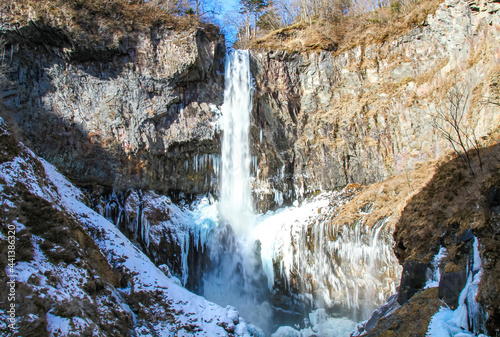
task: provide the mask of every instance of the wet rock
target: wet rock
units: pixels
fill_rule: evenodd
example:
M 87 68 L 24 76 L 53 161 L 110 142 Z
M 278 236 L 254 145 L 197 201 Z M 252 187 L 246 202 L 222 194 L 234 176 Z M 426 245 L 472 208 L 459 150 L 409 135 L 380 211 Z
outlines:
M 441 276 L 439 287 L 438 297 L 442 300 L 454 311 L 457 307 L 460 294 L 467 281 L 467 276 L 465 270 L 457 270 L 459 271 L 445 272 Z
M 388 299 L 387 303 L 373 311 L 369 319 L 365 321 L 358 325 L 357 330 L 352 336 L 359 336 L 366 332 L 367 332 L 375 328 L 375 327 L 381 318 L 385 317 L 390 315 L 400 308 L 398 301 L 398 294 L 394 294 Z
M 375 328 L 363 334 L 363 336 L 372 337 L 406 337 L 425 336 L 426 334 L 428 325 L 433 315 L 438 311 L 442 304 L 437 297 L 437 288 L 429 288 L 422 292 L 417 294 L 392 314 L 381 318 Z
M 489 209 L 492 214 L 496 215 L 500 214 L 500 189 L 496 186 L 492 186 L 486 193 L 487 201 Z
M 469 228 L 467 229 L 457 237 L 457 244 L 468 241 L 473 240 L 474 236 L 474 235 L 471 229 Z M 453 226 L 453 225 L 454 224 L 450 225 Z
M 398 303 L 401 305 L 405 304 L 412 296 L 422 289 L 423 289 L 427 280 L 426 272 L 429 267 L 429 264 L 411 260 L 407 260 L 404 265 L 402 274 L 401 279 L 401 283 L 400 288 L 398 294 Z

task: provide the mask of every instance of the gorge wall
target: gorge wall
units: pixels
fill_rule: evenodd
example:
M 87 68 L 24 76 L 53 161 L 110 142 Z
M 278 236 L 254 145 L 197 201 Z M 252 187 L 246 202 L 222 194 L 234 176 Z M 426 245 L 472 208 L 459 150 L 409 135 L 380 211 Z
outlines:
M 487 144 L 500 125 L 500 117 L 496 106 L 485 104 L 488 99 L 498 99 L 499 67 L 499 25 L 498 4 L 491 2 L 478 7 L 462 1 L 445 1 L 424 23 L 394 40 L 363 45 L 339 54 L 323 51 L 304 53 L 292 53 L 284 51 L 252 51 L 252 72 L 257 80 L 254 110 L 255 126 L 252 133 L 255 154 L 258 158 L 259 173 L 254 185 L 262 194 L 260 198 L 263 209 L 281 200 L 280 193 L 285 192 L 285 199 L 293 200 L 316 190 L 337 188 L 353 182 L 367 184 L 380 181 L 390 176 L 409 172 L 423 163 L 441 156 L 451 150 L 450 144 L 442 138 L 433 126 L 437 109 L 446 103 L 446 95 L 453 86 L 469 94 L 464 127 L 475 134 L 481 144 Z
M 336 189 L 351 183 L 372 184 L 367 190 L 357 185 L 361 193 L 339 211 L 329 210 L 320 215 L 327 224 L 312 234 L 305 230 L 300 237 L 318 240 L 331 234 L 330 241 L 342 237 L 336 231 L 354 224 L 369 231 L 384 223 L 383 243 L 391 248 L 393 229 L 399 261 L 402 265 L 421 264 L 425 270 L 441 244 L 464 249 L 448 261 L 450 273 L 467 268 L 465 257 L 471 238 L 461 239 L 461 234 L 474 224 L 468 217 L 449 210 L 441 218 L 413 221 L 415 211 L 424 207 L 434 211 L 432 201 L 453 200 L 447 193 L 411 199 L 431 178 L 436 167 L 427 164 L 453 151 L 433 126 L 439 107 L 446 108 L 446 94 L 455 88 L 469 94 L 464 125 L 483 147 L 499 140 L 500 116 L 497 105 L 486 102 L 500 100 L 500 21 L 497 2 L 485 2 L 480 5 L 454 0 L 446 0 L 426 21 L 394 40 L 362 45 L 341 53 L 317 51 L 299 53 L 251 50 L 251 68 L 255 80 L 253 123 L 251 129 L 253 190 L 259 211 L 272 209 L 322 190 Z M 99 44 L 83 44 L 69 31 L 47 22 L 34 20 L 18 25 L 14 22 L 2 21 L 1 34 L 6 43 L 2 56 L 9 81 L 1 90 L 3 101 L 2 114 L 16 134 L 37 154 L 55 165 L 76 184 L 93 192 L 89 204 L 120 225 L 120 229 L 139 243 L 157 265 L 167 264 L 175 275 L 181 275 L 184 263 L 206 263 L 200 255 L 189 254 L 190 262 L 182 261 L 181 257 L 198 249 L 194 236 L 175 219 L 176 206 L 164 194 L 172 196 L 217 193 L 221 149 L 219 121 L 224 85 L 224 39 L 213 26 L 198 27 L 180 31 L 166 25 L 156 25 L 135 32 L 135 38 L 115 38 Z M 488 280 L 495 280 L 497 221 L 498 193 L 491 189 L 498 184 L 498 176 L 487 176 L 477 187 L 483 218 L 474 232 L 486 253 L 485 271 Z M 484 304 L 492 317 L 499 317 L 494 288 L 484 283 L 481 292 Z M 455 177 L 465 177 L 467 169 L 443 171 L 443 175 L 459 172 Z M 299 288 L 300 278 L 294 276 L 291 284 Z M 435 189 L 457 194 L 439 184 Z M 317 280 L 312 278 L 306 286 L 312 289 Z M 467 210 L 475 202 L 469 200 L 462 207 Z M 314 261 L 307 251 L 303 261 Z M 461 193 L 468 194 L 468 185 L 464 183 Z M 448 232 L 446 240 L 440 234 L 444 228 Z M 435 225 L 446 220 L 445 228 Z M 185 282 L 200 276 L 192 274 Z M 497 328 L 490 320 L 491 331 Z M 391 272 L 391 280 L 399 277 Z
M 153 26 L 136 33 L 135 41 L 125 37 L 107 44 L 83 46 L 73 39 L 68 31 L 37 21 L 30 21 L 19 28 L 9 27 L 1 34 L 6 44 L 3 54 L 3 62 L 8 68 L 8 83 L 2 91 L 5 119 L 15 122 L 23 138 L 37 153 L 53 163 L 79 185 L 95 188 L 112 187 L 117 190 L 125 190 L 132 187 L 162 191 L 181 191 L 187 193 L 204 193 L 216 189 L 216 166 L 220 153 L 219 132 L 216 125 L 222 100 L 225 48 L 224 39 L 214 26 L 179 31 L 167 26 Z
M 466 125 L 484 146 L 498 129 L 500 119 L 493 105 L 483 103 L 496 98 L 500 73 L 498 43 L 498 5 L 491 1 L 478 6 L 459 1 L 447 1 L 422 24 L 394 40 L 358 46 L 340 54 L 325 51 L 294 53 L 282 51 L 251 51 L 251 65 L 255 83 L 253 125 L 251 129 L 253 186 L 258 209 L 265 211 L 322 189 L 334 189 L 353 182 L 367 184 L 409 171 L 450 151 L 450 144 L 440 136 L 433 125 L 437 109 L 446 105 L 446 95 L 453 86 L 469 94 Z M 220 139 L 219 120 L 222 101 L 225 46 L 223 38 L 212 26 L 179 31 L 167 26 L 154 26 L 135 32 L 135 38 L 123 37 L 88 45 L 79 43 L 70 29 L 66 30 L 36 21 L 30 21 L 20 28 L 11 22 L 4 22 L 2 35 L 6 43 L 2 61 L 8 66 L 10 83 L 2 89 L 6 121 L 14 120 L 24 139 L 35 151 L 57 165 L 67 176 L 80 185 L 96 188 L 98 195 L 104 186 L 120 191 L 133 187 L 165 193 L 201 194 L 216 191 L 220 157 Z

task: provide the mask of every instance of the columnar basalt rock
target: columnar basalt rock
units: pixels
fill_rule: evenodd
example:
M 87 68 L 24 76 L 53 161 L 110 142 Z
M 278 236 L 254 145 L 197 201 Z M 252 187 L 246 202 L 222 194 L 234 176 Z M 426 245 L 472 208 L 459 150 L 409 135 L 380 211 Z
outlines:
M 225 47 L 223 38 L 215 27 L 209 26 L 179 31 L 163 26 L 150 28 L 138 33 L 137 42 L 124 40 L 118 46 L 97 46 L 84 50 L 64 31 L 39 22 L 30 22 L 24 27 L 4 31 L 3 36 L 6 41 L 6 51 L 12 52 L 3 59 L 7 64 L 10 83 L 2 91 L 7 115 L 12 115 L 26 141 L 30 143 L 36 153 L 53 163 L 80 185 L 99 185 L 121 189 L 136 187 L 167 192 L 174 190 L 186 193 L 202 193 L 215 190 L 217 183 L 215 167 L 220 149 L 218 122 L 222 100 Z
M 272 194 L 277 191 L 288 192 L 292 200 L 319 189 L 333 189 L 353 182 L 367 184 L 379 181 L 395 174 L 407 173 L 427 161 L 437 158 L 451 150 L 450 144 L 439 136 L 433 126 L 435 112 L 445 101 L 446 93 L 454 86 L 462 87 L 470 93 L 467 126 L 481 142 L 500 126 L 500 118 L 495 105 L 484 105 L 485 101 L 497 95 L 499 48 L 498 28 L 500 17 L 494 4 L 480 11 L 466 2 L 453 0 L 443 3 L 434 15 L 429 16 L 425 23 L 394 40 L 380 44 L 362 45 L 340 54 L 328 52 L 290 53 L 282 51 L 252 51 L 252 71 L 256 81 L 254 116 L 256 128 L 253 132 L 254 153 L 258 158 L 259 173 L 255 182 L 261 200 L 273 200 Z M 262 207 L 272 207 L 272 202 L 263 202 Z

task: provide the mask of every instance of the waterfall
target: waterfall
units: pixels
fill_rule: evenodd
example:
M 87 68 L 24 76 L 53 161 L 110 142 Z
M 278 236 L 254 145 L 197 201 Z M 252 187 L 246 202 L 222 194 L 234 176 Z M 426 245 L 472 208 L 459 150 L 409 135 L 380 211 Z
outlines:
M 392 227 L 387 225 L 387 217 L 368 227 L 364 219 L 373 209 L 364 210 L 356 221 L 346 223 L 339 214 L 341 207 L 351 201 L 350 189 L 334 192 L 324 192 L 287 207 L 261 214 L 254 213 L 250 182 L 258 175 L 258 157 L 250 151 L 250 130 L 253 88 L 248 51 L 237 50 L 227 55 L 224 98 L 222 109 L 222 155 L 196 153 L 193 157 L 185 160 L 185 168 L 197 173 L 207 166 L 213 166 L 214 174 L 219 177 L 219 202 L 210 195 L 202 197 L 189 204 L 182 200 L 177 206 L 164 196 L 139 191 L 128 194 L 112 195 L 105 200 L 101 211 L 119 226 L 124 227 L 156 257 L 156 252 L 162 249 L 159 242 L 167 242 L 178 247 L 179 278 L 183 285 L 221 306 L 234 306 L 247 321 L 263 329 L 256 336 L 270 335 L 278 329 L 276 336 L 298 335 L 311 336 L 348 336 L 359 321 L 364 318 L 389 295 L 394 293 L 401 269 L 392 253 Z M 275 203 L 281 205 L 285 196 L 290 196 L 290 192 L 274 190 Z M 281 179 L 285 174 L 285 163 L 278 172 Z M 164 214 L 160 223 L 154 218 Z M 168 237 L 162 238 L 160 233 L 168 233 Z M 259 137 L 262 142 L 262 130 Z
M 221 203 L 220 210 L 223 219 L 230 223 L 237 236 L 241 237 L 247 234 L 253 225 L 253 210 L 249 180 L 251 159 L 249 139 L 250 117 L 252 106 L 252 86 L 248 51 L 242 50 L 236 50 L 227 56 L 225 80 L 224 103 L 222 109 L 223 117 L 222 164 L 220 199 Z
M 263 272 L 258 248 L 252 234 L 255 226 L 255 219 L 250 184 L 250 169 L 252 161 L 249 136 L 252 101 L 252 81 L 248 51 L 236 50 L 227 55 L 226 63 L 224 101 L 222 108 L 222 127 L 223 131 L 220 182 L 220 198 L 218 206 L 220 216 L 217 227 L 213 228 L 207 238 L 206 244 L 209 249 L 210 261 L 203 277 L 203 296 L 223 306 L 228 305 L 235 306 L 249 321 L 254 322 L 261 328 L 267 330 L 272 314 L 267 300 L 269 296 L 267 281 Z

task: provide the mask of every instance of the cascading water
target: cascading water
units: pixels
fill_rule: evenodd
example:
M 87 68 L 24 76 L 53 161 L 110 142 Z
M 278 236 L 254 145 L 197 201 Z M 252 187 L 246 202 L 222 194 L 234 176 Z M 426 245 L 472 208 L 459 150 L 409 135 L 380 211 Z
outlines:
M 251 194 L 249 181 L 251 160 L 249 135 L 250 117 L 252 106 L 252 86 L 248 51 L 242 50 L 236 50 L 228 55 L 225 79 L 224 104 L 222 108 L 223 118 L 222 165 L 220 200 L 220 210 L 223 219 L 230 223 L 237 236 L 242 237 L 252 228 L 254 220 Z
M 265 277 L 261 267 L 259 254 L 251 235 L 255 224 L 250 185 L 250 170 L 251 160 L 249 134 L 252 103 L 252 82 L 248 50 L 235 50 L 227 56 L 225 80 L 224 103 L 222 109 L 222 117 L 223 133 L 220 184 L 219 225 L 212 230 L 207 242 L 210 254 L 210 262 L 203 280 L 203 296 L 221 305 L 234 305 L 248 319 L 258 324 L 261 328 L 266 329 L 271 315 L 267 302 L 268 294 Z
M 257 172 L 258 164 L 257 156 L 251 157 L 249 136 L 252 104 L 252 81 L 248 51 L 236 50 L 227 56 L 224 99 L 222 110 L 222 157 L 196 154 L 192 161 L 186 159 L 186 170 L 198 171 L 204 164 L 214 168 L 209 177 L 219 174 L 220 200 L 216 202 L 209 196 L 199 199 L 191 205 L 182 204 L 178 207 L 161 196 L 131 194 L 126 204 L 118 207 L 124 201 L 113 195 L 103 211 L 118 222 L 135 215 L 129 223 L 129 231 L 148 248 L 157 247 L 155 251 L 161 251 L 161 233 L 170 233 L 165 242 L 176 241 L 180 256 L 180 278 L 185 286 L 219 305 L 236 307 L 245 319 L 257 325 L 269 335 L 283 325 L 292 325 L 304 336 L 348 336 L 359 320 L 366 318 L 367 313 L 394 291 L 400 270 L 392 251 L 393 242 L 385 217 L 369 229 L 361 219 L 354 223 L 346 223 L 336 218 L 341 206 L 349 201 L 348 192 L 323 193 L 298 205 L 262 215 L 256 215 L 253 210 L 250 183 L 251 165 Z M 161 209 L 169 220 L 151 225 L 147 214 L 159 214 L 155 209 Z M 295 335 L 300 333 L 292 327 L 281 327 L 275 336 Z M 281 204 L 283 192 L 277 191 L 277 203 Z M 328 317 L 330 314 L 348 316 L 344 319 Z M 284 175 L 284 165 L 278 174 Z

